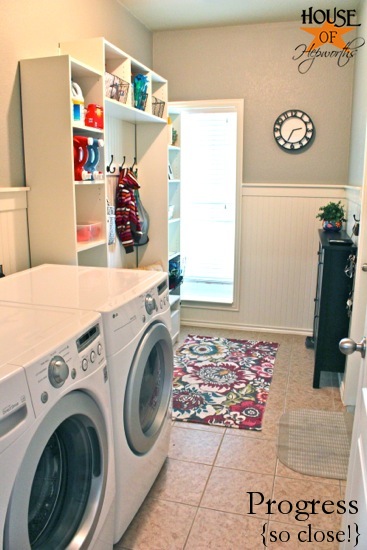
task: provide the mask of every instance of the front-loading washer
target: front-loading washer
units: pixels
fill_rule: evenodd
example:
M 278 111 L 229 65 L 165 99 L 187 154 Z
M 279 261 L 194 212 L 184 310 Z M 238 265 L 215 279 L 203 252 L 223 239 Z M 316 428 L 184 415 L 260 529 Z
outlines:
M 0 279 L 0 300 L 9 300 L 24 303 L 83 309 L 99 312 L 102 316 L 111 389 L 116 471 L 116 490 L 115 543 L 119 540 L 141 505 L 155 480 L 168 454 L 171 425 L 171 403 L 173 368 L 173 355 L 167 274 L 153 271 L 52 265 L 46 264 Z
M 0 547 L 4 550 L 51 550 L 105 550 L 113 548 L 114 521 L 115 473 L 111 402 L 101 316 L 92 312 L 0 303 L 0 463 L 1 481 L 0 504 Z

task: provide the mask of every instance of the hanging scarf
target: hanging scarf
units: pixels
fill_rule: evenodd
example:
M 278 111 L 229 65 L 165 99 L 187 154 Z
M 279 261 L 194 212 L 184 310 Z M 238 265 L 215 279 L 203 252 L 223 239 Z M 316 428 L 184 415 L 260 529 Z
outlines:
M 126 253 L 131 253 L 134 249 L 134 243 L 138 243 L 141 237 L 142 233 L 141 223 L 139 217 L 134 191 L 139 189 L 140 187 L 133 172 L 129 168 L 121 169 L 118 185 L 116 189 L 116 229 L 118 237 L 125 249 Z

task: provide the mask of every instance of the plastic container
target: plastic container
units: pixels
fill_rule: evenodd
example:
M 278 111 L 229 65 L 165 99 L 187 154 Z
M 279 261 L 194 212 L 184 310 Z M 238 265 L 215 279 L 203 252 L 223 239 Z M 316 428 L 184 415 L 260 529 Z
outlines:
M 99 105 L 95 104 L 89 104 L 85 116 L 85 126 L 101 129 L 105 128 L 104 127 L 104 118 L 103 107 Z
M 77 242 L 87 242 L 100 239 L 102 230 L 102 222 L 92 222 L 94 223 L 80 224 L 77 225 Z

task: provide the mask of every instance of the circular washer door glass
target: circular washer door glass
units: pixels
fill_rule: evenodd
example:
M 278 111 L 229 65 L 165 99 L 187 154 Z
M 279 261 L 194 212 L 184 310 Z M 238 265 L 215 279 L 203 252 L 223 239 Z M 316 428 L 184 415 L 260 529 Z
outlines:
M 79 416 L 73 416 L 62 423 L 53 434 L 47 443 L 39 461 L 32 485 L 29 504 L 28 521 L 29 540 L 32 548 L 42 547 L 44 541 L 49 541 L 51 536 L 55 544 L 69 543 L 81 522 L 91 489 L 93 479 L 92 464 L 93 449 L 88 433 L 88 429 Z M 61 526 L 60 522 L 61 516 L 64 519 Z
M 136 454 L 141 455 L 147 453 L 154 445 L 167 419 L 167 412 L 171 401 L 173 370 L 173 352 L 171 336 L 166 326 L 161 321 L 151 325 L 144 334 L 138 346 L 131 366 L 125 394 L 124 419 L 126 437 L 132 451 Z
M 104 500 L 108 471 L 107 467 L 109 450 L 106 424 L 100 408 L 94 400 L 84 392 L 76 391 L 66 395 L 54 406 L 37 427 L 28 446 L 16 477 L 8 507 L 4 533 L 4 550 L 29 548 L 33 550 L 76 549 L 81 550 L 88 549 L 95 533 Z

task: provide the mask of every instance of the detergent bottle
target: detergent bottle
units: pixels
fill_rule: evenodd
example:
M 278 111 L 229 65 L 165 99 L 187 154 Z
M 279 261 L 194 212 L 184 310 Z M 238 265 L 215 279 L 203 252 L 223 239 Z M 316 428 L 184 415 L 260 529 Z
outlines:
M 85 118 L 85 125 L 91 127 L 102 129 L 104 128 L 104 117 L 103 108 L 101 105 L 93 104 L 89 104 L 86 111 Z
M 72 103 L 72 116 L 74 121 L 84 124 L 84 99 L 82 91 L 79 85 L 72 81 L 71 85 Z
M 88 159 L 84 166 L 84 171 L 86 171 L 89 175 L 88 179 L 95 180 L 99 180 L 103 179 L 103 172 L 96 170 L 100 160 L 100 148 L 104 146 L 104 140 L 96 138 L 89 138 L 90 140 L 87 147 L 88 153 Z
M 87 162 L 88 158 L 88 145 L 93 145 L 93 138 L 79 135 L 73 137 L 74 161 L 74 177 L 75 181 L 83 181 L 91 179 L 91 174 L 83 168 Z

